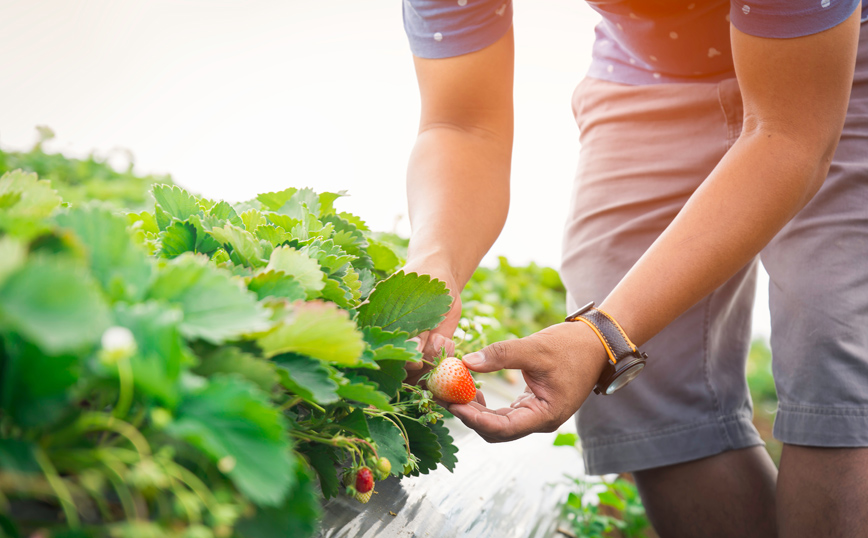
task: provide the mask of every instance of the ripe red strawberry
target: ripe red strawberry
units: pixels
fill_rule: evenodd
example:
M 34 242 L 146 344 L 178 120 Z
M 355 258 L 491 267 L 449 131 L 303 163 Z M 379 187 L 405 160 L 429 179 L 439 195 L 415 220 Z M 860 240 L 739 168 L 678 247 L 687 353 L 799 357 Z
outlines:
M 469 371 L 462 361 L 454 357 L 446 357 L 432 370 L 426 382 L 429 390 L 438 398 L 447 402 L 465 404 L 473 400 L 476 394 L 476 388 L 475 383 Z
M 358 493 L 363 494 L 368 493 L 374 488 L 374 478 L 371 469 L 367 467 L 363 467 L 357 471 L 355 482 L 355 487 Z

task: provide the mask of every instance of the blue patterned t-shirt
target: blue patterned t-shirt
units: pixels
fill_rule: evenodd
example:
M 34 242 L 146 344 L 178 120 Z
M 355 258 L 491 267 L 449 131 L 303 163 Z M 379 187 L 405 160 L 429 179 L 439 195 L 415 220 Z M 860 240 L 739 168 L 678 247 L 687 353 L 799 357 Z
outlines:
M 729 30 L 730 22 L 741 31 L 754 36 L 770 38 L 791 38 L 814 34 L 836 26 L 848 18 L 859 4 L 860 0 L 589 0 L 591 7 L 603 16 L 597 27 L 589 76 L 615 82 L 637 85 L 670 82 L 716 82 L 734 76 Z M 477 51 L 495 42 L 512 26 L 513 0 L 403 0 L 404 24 L 413 54 L 425 58 L 445 58 Z M 868 0 L 864 0 L 863 21 L 868 20 Z

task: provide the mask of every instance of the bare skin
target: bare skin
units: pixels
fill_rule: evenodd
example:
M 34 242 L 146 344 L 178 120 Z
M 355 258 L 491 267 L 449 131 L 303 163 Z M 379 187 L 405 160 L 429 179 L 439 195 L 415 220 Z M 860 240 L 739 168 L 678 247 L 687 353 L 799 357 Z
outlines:
M 673 221 L 600 306 L 616 318 L 636 345 L 641 345 L 742 268 L 811 199 L 825 179 L 843 125 L 854 70 L 860 12 L 859 7 L 847 21 L 822 33 L 791 39 L 762 39 L 731 29 L 733 54 L 745 109 L 743 134 Z M 513 40 L 512 30 L 496 43 L 472 54 L 440 60 L 415 59 L 422 103 L 420 130 L 408 169 L 408 196 L 413 230 L 406 269 L 432 275 L 446 281 L 455 298 L 502 229 L 508 206 L 513 127 L 512 114 Z M 521 369 L 529 388 L 508 408 L 492 410 L 479 403 L 449 406 L 456 416 L 490 442 L 503 442 L 541 431 L 552 431 L 574 414 L 588 396 L 607 358 L 601 344 L 586 325 L 563 323 L 525 338 L 495 344 L 464 358 L 469 368 L 481 372 L 510 368 Z M 712 516 L 720 536 L 743 536 L 744 521 L 756 521 L 755 531 L 774 537 L 774 498 L 768 464 L 740 451 L 677 466 L 640 473 L 639 481 L 654 519 L 663 526 L 668 514 L 677 519 L 678 529 L 700 529 Z M 820 536 L 823 529 L 849 529 L 850 521 L 868 521 L 868 506 L 863 489 L 855 502 L 844 498 L 851 492 L 817 474 L 819 468 L 836 477 L 853 476 L 868 484 L 868 469 L 861 455 L 850 460 L 823 449 L 786 448 L 777 489 L 780 537 Z M 451 337 L 461 312 L 457 300 L 444 325 L 421 338 L 425 354 L 434 354 L 441 339 Z M 758 505 L 736 502 L 721 504 L 721 499 L 755 499 Z M 718 476 L 730 464 L 736 466 L 725 481 Z M 858 536 L 858 532 L 842 532 L 828 536 Z M 685 535 L 664 529 L 663 537 Z M 816 491 L 805 493 L 805 485 L 816 485 Z M 832 499 L 820 503 L 821 492 Z M 759 478 L 749 476 L 759 469 Z

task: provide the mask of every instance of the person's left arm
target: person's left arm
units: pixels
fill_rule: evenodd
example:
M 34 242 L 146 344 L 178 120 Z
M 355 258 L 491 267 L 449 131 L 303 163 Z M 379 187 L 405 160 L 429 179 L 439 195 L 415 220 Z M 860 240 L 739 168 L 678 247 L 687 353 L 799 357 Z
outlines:
M 741 136 L 668 227 L 599 307 L 617 320 L 636 345 L 642 345 L 697 302 L 726 281 L 754 257 L 795 214 L 805 206 L 824 183 L 844 122 L 851 88 L 860 28 L 860 8 L 841 24 L 817 34 L 789 39 L 773 39 L 750 36 L 731 26 L 733 57 L 744 104 L 744 124 Z M 599 377 L 607 357 L 596 335 L 583 323 L 560 323 L 523 339 L 497 343 L 463 359 L 473 371 L 485 372 L 508 368 L 522 369 L 529 389 L 508 408 L 492 411 L 476 403 L 450 406 L 450 411 L 491 442 L 512 440 L 537 431 L 554 431 L 582 405 Z

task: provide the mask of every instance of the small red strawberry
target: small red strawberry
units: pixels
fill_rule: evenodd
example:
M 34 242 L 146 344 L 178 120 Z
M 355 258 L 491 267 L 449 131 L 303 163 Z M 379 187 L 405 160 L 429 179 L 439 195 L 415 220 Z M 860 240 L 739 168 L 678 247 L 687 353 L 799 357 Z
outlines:
M 476 394 L 476 388 L 475 383 L 469 371 L 462 361 L 454 357 L 446 357 L 441 360 L 430 373 L 426 381 L 428 389 L 438 398 L 450 403 L 466 404 L 473 400 Z
M 358 493 L 363 494 L 368 493 L 374 488 L 374 478 L 371 469 L 367 467 L 362 467 L 357 472 L 355 480 L 355 487 Z

